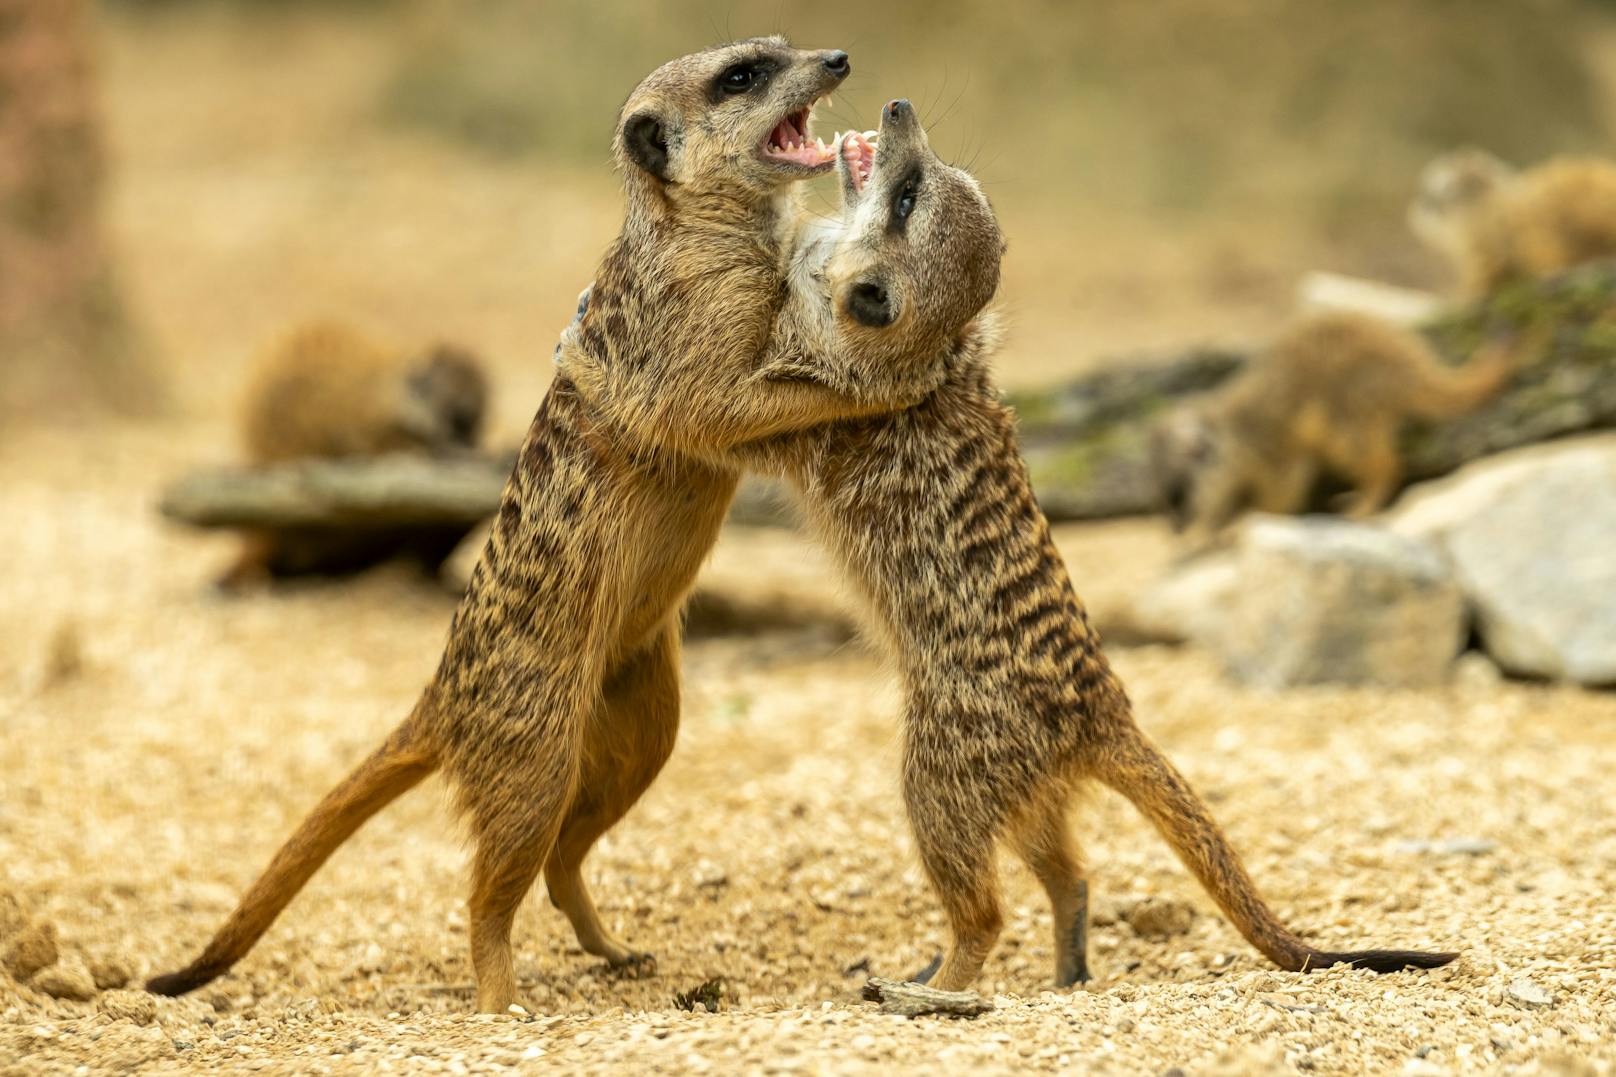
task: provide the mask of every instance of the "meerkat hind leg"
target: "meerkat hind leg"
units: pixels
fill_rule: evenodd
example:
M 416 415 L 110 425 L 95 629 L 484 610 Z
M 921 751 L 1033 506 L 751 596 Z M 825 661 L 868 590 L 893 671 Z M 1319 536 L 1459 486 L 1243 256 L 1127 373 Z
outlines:
M 1261 482 L 1258 498 L 1258 507 L 1265 512 L 1281 515 L 1291 515 L 1304 510 L 1317 477 L 1316 463 L 1311 456 L 1299 452 L 1289 458 Z
M 472 893 L 470 901 L 470 941 L 477 988 L 477 1008 L 482 1013 L 504 1013 L 517 1001 L 511 937 L 516 912 L 539 873 L 555 836 L 553 827 L 533 829 L 513 842 L 511 834 L 481 841 L 474 860 Z
M 1056 987 L 1066 987 L 1088 982 L 1091 977 L 1087 962 L 1088 884 L 1081 855 L 1070 833 L 1064 802 L 1051 805 L 1039 805 L 1036 815 L 1014 833 L 1014 844 L 1018 853 L 1044 887 L 1051 905 L 1053 920 Z
M 944 907 L 952 933 L 951 944 L 941 966 L 929 983 L 940 990 L 955 991 L 969 989 L 1000 935 L 1003 922 L 999 899 L 995 854 L 996 836 L 983 819 L 961 816 L 934 802 L 911 780 L 906 782 L 906 798 L 917 847 L 924 867 Z M 929 779 L 945 786 L 935 775 Z
M 1396 428 L 1390 424 L 1381 424 L 1364 432 L 1356 439 L 1350 456 L 1341 462 L 1341 466 L 1351 475 L 1357 493 L 1347 507 L 1346 514 L 1355 519 L 1367 518 L 1386 505 L 1396 491 L 1401 477 L 1401 464 L 1398 454 Z
M 655 965 L 654 954 L 632 950 L 606 930 L 581 874 L 581 865 L 594 843 L 634 805 L 662 769 L 675 743 L 679 721 L 678 633 L 670 626 L 637 655 L 606 686 L 603 707 L 589 728 L 610 733 L 613 750 L 593 756 L 586 748 L 579 788 L 581 792 L 564 824 L 544 871 L 551 902 L 567 916 L 582 949 L 615 967 Z
M 579 734 L 570 720 L 562 727 L 544 731 L 535 766 L 509 769 L 477 783 L 470 808 L 476 840 L 469 905 L 469 933 L 479 1012 L 504 1014 L 517 999 L 511 940 L 515 915 L 551 853 L 577 788 Z M 552 749 L 562 745 L 561 755 Z

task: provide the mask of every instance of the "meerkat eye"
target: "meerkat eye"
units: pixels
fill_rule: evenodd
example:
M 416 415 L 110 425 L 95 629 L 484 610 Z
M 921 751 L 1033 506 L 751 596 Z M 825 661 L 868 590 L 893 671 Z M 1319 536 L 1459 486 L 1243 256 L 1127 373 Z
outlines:
M 915 202 L 916 192 L 913 185 L 907 185 L 900 193 L 894 208 L 895 212 L 900 219 L 906 218 L 912 213 Z
M 919 189 L 919 178 L 909 178 L 901 186 L 893 203 L 893 213 L 895 221 L 899 223 L 906 222 L 915 208 Z
M 738 94 L 748 92 L 757 84 L 762 73 L 759 66 L 749 61 L 732 65 L 724 70 L 719 77 L 718 84 L 722 91 L 729 94 Z

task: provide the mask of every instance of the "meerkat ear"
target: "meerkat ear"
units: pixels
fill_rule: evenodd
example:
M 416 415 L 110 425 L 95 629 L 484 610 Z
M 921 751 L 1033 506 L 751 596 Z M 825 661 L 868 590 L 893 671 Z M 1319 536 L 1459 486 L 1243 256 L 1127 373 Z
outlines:
M 624 122 L 622 136 L 624 149 L 629 159 L 645 171 L 666 183 L 669 179 L 669 151 L 666 132 L 661 119 L 652 113 L 641 112 L 633 114 Z

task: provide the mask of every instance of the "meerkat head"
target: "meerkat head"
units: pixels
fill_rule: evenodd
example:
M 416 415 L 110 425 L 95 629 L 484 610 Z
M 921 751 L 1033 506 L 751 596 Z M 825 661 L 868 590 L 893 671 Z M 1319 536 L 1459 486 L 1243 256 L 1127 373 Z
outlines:
M 1202 409 L 1190 404 L 1176 409 L 1154 427 L 1151 433 L 1149 460 L 1158 500 L 1174 531 L 1182 533 L 1194 522 L 1197 489 L 1219 456 L 1219 438 L 1216 426 Z M 1215 527 L 1224 521 L 1214 521 Z
M 836 152 L 809 134 L 812 105 L 829 95 L 850 73 L 849 57 L 840 50 L 795 50 L 782 38 L 769 36 L 720 46 L 669 62 L 652 73 L 633 92 L 622 110 L 613 148 L 620 166 L 633 186 L 648 185 L 672 198 L 718 192 L 764 199 L 790 183 L 832 169 Z
M 1433 248 L 1451 255 L 1462 251 L 1465 236 L 1476 218 L 1515 177 L 1516 171 L 1505 162 L 1482 150 L 1471 148 L 1442 155 L 1429 162 L 1420 175 L 1417 193 L 1409 208 L 1408 217 L 1411 228 L 1419 238 Z
M 954 336 L 975 319 L 996 293 L 1005 245 L 990 204 L 973 176 L 942 161 L 933 150 L 909 100 L 891 100 L 883 109 L 878 132 L 848 134 L 839 143 L 837 157 L 842 193 L 842 221 L 824 269 L 840 333 L 855 347 L 866 353 L 873 349 L 896 355 L 934 355 L 936 345 Z
M 488 395 L 488 382 L 481 363 L 475 355 L 454 345 L 438 344 L 408 366 L 398 418 L 400 428 L 414 440 L 432 447 L 475 446 L 480 436 Z

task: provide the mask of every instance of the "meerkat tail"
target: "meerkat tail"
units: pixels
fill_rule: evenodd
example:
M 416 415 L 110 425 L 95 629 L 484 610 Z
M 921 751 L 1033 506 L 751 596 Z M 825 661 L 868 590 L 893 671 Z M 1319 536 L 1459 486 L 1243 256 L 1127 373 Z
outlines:
M 1155 826 L 1241 934 L 1274 963 L 1287 970 L 1305 972 L 1343 963 L 1384 973 L 1411 968 L 1433 968 L 1450 963 L 1458 954 L 1394 950 L 1327 952 L 1315 950 L 1285 927 L 1266 905 L 1231 846 L 1190 785 L 1143 733 L 1131 727 L 1114 750 L 1112 767 L 1097 776 L 1128 799 Z
M 1489 345 L 1458 367 L 1441 366 L 1434 356 L 1431 363 L 1420 367 L 1422 374 L 1411 388 L 1410 408 L 1413 415 L 1430 422 L 1456 418 L 1473 411 L 1503 388 L 1520 366 L 1520 357 L 1512 345 Z
M 222 975 L 251 948 L 329 856 L 371 816 L 430 774 L 438 766 L 436 756 L 421 742 L 413 715 L 375 752 L 332 789 L 281 848 L 198 958 L 179 971 L 156 976 L 146 983 L 147 991 L 166 996 L 182 995 Z

